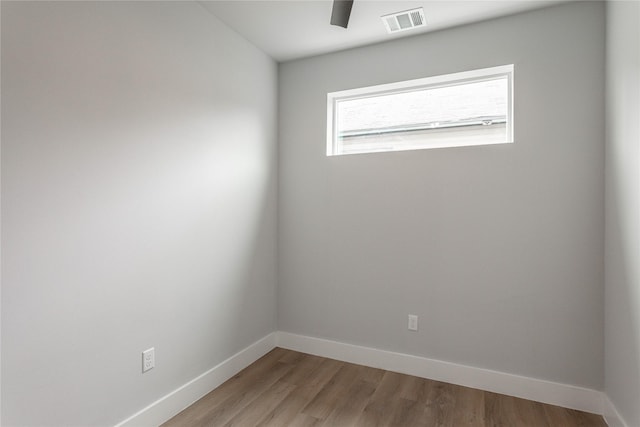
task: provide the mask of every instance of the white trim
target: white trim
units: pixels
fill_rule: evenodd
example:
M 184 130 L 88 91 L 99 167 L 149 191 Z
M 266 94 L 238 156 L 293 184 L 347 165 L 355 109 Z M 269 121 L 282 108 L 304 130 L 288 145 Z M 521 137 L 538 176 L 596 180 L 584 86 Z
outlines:
M 336 125 L 335 125 L 337 121 L 335 104 L 336 102 L 332 97 L 332 93 L 327 93 L 327 138 L 326 155 L 331 156 L 337 151 L 335 145 L 336 137 Z
M 116 427 L 126 427 L 157 426 L 168 420 L 212 390 L 220 385 L 243 369 L 251 364 L 275 347 L 277 336 L 274 332 L 257 341 L 214 367 L 163 397 L 116 425 Z
M 358 364 L 489 391 L 593 413 L 602 414 L 610 427 L 629 427 L 605 394 L 595 390 L 521 376 L 411 355 L 284 332 L 274 332 L 257 341 L 204 373 L 149 405 L 120 423 L 115 427 L 133 427 L 156 426 L 165 422 L 277 346 L 288 349 Z
M 514 69 L 514 64 L 506 65 L 466 71 L 396 82 L 344 90 L 330 93 L 331 97 L 339 99 L 354 98 L 365 96 L 378 95 L 388 92 L 393 92 L 408 89 L 414 90 L 418 88 L 425 87 L 449 86 L 459 84 L 465 81 L 481 79 L 490 79 L 513 73 Z
M 568 408 L 599 414 L 603 414 L 603 393 L 590 389 L 495 371 L 383 350 L 283 332 L 278 332 L 276 346 L 353 363 L 450 383 L 513 396 Z
M 628 425 L 620 414 L 615 406 L 606 394 L 603 394 L 603 404 L 604 408 L 603 415 L 605 421 L 609 427 L 628 427 Z

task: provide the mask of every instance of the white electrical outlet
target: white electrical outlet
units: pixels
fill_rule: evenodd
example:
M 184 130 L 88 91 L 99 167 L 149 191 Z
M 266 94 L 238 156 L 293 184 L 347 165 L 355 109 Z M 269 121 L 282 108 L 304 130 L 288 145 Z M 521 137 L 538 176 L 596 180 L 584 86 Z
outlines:
M 412 331 L 417 331 L 418 329 L 418 316 L 416 315 L 408 315 L 408 329 Z
M 142 352 L 142 373 L 146 372 L 155 367 L 155 350 L 153 347 Z

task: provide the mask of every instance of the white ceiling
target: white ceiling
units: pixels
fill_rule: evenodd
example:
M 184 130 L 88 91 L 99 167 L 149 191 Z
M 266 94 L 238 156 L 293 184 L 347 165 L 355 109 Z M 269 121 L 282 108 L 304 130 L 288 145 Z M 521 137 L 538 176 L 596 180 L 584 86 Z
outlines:
M 203 0 L 199 3 L 255 45 L 278 61 L 283 61 L 335 51 L 413 35 L 459 25 L 544 7 L 562 2 L 567 0 L 496 0 L 492 1 L 478 0 L 466 1 L 450 0 L 446 1 L 362 0 L 355 0 L 350 19 L 348 29 L 329 25 L 332 6 L 332 0 L 272 0 L 252 1 L 244 0 L 222 1 Z M 380 16 L 413 8 L 423 6 L 428 26 L 391 35 L 386 32 Z

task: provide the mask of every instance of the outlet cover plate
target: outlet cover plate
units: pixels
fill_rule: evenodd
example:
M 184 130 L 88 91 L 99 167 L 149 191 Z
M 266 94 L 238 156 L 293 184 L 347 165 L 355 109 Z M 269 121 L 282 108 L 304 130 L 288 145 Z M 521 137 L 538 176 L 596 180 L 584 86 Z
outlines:
M 155 350 L 152 346 L 152 348 L 146 350 L 142 352 L 142 373 L 146 372 L 155 367 Z
M 418 316 L 416 315 L 408 315 L 408 329 L 412 331 L 417 331 L 418 329 Z

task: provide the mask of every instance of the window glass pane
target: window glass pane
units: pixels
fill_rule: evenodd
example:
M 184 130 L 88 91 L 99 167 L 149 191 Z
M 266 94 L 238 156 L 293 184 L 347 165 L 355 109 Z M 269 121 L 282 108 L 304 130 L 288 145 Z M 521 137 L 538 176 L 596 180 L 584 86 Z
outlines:
M 366 89 L 360 90 L 357 96 L 336 97 L 334 107 L 335 129 L 332 154 L 345 154 L 369 152 L 502 143 L 511 142 L 510 115 L 511 104 L 510 75 L 505 73 L 498 75 L 487 77 L 480 76 L 475 80 L 440 82 L 436 85 L 421 84 L 382 92 L 371 90 L 368 94 Z

